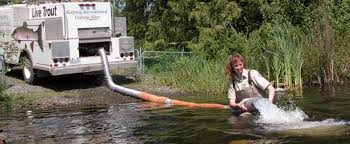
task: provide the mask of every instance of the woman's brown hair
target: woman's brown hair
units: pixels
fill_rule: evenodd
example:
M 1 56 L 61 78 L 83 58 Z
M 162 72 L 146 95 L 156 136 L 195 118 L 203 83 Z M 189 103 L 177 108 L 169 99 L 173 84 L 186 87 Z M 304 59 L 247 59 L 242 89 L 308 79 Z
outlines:
M 244 60 L 243 56 L 237 53 L 233 53 L 233 54 L 229 56 L 226 62 L 225 67 L 225 73 L 229 79 L 232 79 L 234 76 L 233 65 L 237 63 L 238 61 L 239 59 L 239 61 L 244 62 Z

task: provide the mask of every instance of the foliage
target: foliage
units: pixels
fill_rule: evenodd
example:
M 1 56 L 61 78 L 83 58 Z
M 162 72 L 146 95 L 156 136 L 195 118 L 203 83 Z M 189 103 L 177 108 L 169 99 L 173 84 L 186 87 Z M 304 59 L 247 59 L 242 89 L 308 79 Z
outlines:
M 8 42 L 10 41 L 0 41 L 0 47 L 4 49 L 4 53 L 5 59 L 9 60 L 13 60 L 14 56 L 20 52 L 21 50 L 15 43 L 14 41 Z
M 137 0 L 127 0 L 123 1 L 118 1 L 114 4 L 125 3 L 125 6 L 116 10 L 116 16 L 125 16 L 127 20 L 127 25 L 128 35 L 130 35 L 134 36 L 137 41 L 136 42 L 136 47 L 139 47 L 140 43 L 144 42 L 145 35 L 147 28 L 146 23 L 147 25 L 147 18 L 149 17 L 149 13 L 146 10 L 150 2 L 150 0 L 141 1 Z M 118 5 L 117 8 L 119 7 Z
M 0 0 L 0 5 L 7 4 L 12 4 L 10 3 L 15 4 L 22 3 L 22 0 Z
M 330 4 L 331 11 L 330 15 L 331 19 L 331 24 L 333 28 L 334 43 L 335 53 L 333 57 L 332 58 L 334 59 L 334 63 L 336 78 L 337 79 L 340 77 L 347 77 L 348 80 L 349 78 L 349 69 L 345 67 L 347 66 L 345 65 L 350 65 L 350 58 L 349 60 L 350 55 L 349 46 L 348 42 L 350 38 L 350 24 L 348 21 L 350 18 L 350 0 L 332 0 Z
M 119 14 L 128 17 L 130 34 L 135 36 L 139 46 L 149 50 L 157 50 L 178 51 L 182 50 L 195 52 L 200 60 L 215 61 L 222 60 L 228 55 L 234 52 L 242 53 L 245 57 L 248 67 L 258 70 L 269 79 L 279 83 L 284 83 L 292 89 L 296 88 L 300 89 L 303 84 L 318 82 L 331 84 L 349 75 L 345 65 L 350 65 L 348 57 L 350 56 L 348 41 L 350 37 L 350 28 L 348 20 L 350 16 L 350 0 L 333 0 L 329 1 L 323 0 L 316 1 L 304 0 L 244 0 L 240 1 L 222 0 L 214 0 L 210 1 L 202 0 L 164 1 L 150 0 L 146 1 L 124 0 L 126 6 Z
M 243 35 L 235 32 L 236 31 L 229 31 L 224 28 L 220 26 L 217 26 L 213 28 L 204 28 L 201 32 L 200 36 L 199 37 L 198 43 L 192 43 L 188 46 L 196 53 L 206 59 L 211 60 L 225 57 L 230 53 L 234 51 L 242 53 L 246 47 L 246 44 L 245 39 Z
M 236 32 L 232 25 L 233 20 L 238 16 L 239 12 L 238 7 L 236 3 L 223 0 L 215 0 L 208 2 L 198 2 L 197 6 L 191 13 L 190 18 L 195 20 L 195 24 L 199 32 L 198 38 L 193 40 L 189 45 L 192 50 L 200 55 L 204 58 L 209 59 L 214 59 L 226 57 L 230 53 L 233 51 L 242 52 L 245 47 L 245 39 L 243 35 Z
M 252 31 L 259 29 L 264 19 L 263 14 L 263 12 L 261 8 L 263 5 L 264 4 L 263 1 L 257 0 L 245 0 L 241 1 L 236 1 L 238 6 L 241 10 L 239 17 L 236 19 L 235 19 L 233 24 L 235 29 L 239 32 L 241 32 L 245 34 L 245 35 L 249 35 Z

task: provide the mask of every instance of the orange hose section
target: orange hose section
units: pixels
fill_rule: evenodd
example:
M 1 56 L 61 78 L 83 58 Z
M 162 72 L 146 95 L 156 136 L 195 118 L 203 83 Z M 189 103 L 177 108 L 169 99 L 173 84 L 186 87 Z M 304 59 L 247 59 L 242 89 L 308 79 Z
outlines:
M 188 102 L 176 100 L 171 100 L 171 105 L 180 106 L 190 107 L 195 108 L 203 108 L 220 109 L 228 109 L 228 107 L 224 105 L 220 104 L 206 103 L 198 103 Z M 165 103 L 165 102 L 168 98 L 161 96 L 157 96 L 152 94 L 144 93 L 146 92 L 142 92 L 137 96 L 141 99 L 148 101 L 159 103 Z

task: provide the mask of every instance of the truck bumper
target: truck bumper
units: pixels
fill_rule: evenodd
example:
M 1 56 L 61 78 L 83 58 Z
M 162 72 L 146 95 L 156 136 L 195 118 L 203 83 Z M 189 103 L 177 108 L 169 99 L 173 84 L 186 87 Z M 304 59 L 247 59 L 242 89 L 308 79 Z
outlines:
M 72 74 L 80 73 L 99 74 L 103 71 L 103 68 L 102 63 L 95 63 L 93 64 L 88 64 L 74 65 L 58 67 L 40 66 L 36 67 L 39 69 L 47 71 L 52 75 L 55 76 L 59 75 Z M 109 64 L 111 71 L 112 74 L 125 75 L 125 74 L 136 73 L 138 69 L 138 61 L 120 61 L 116 62 L 109 62 Z

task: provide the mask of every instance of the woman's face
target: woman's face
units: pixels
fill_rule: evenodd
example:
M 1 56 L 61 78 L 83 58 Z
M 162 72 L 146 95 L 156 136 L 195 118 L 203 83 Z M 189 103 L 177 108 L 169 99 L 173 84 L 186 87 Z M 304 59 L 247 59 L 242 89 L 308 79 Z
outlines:
M 244 64 L 242 61 L 238 60 L 237 61 L 234 65 L 233 63 L 233 69 L 236 75 L 237 74 L 239 76 L 241 76 L 242 72 L 243 72 Z

